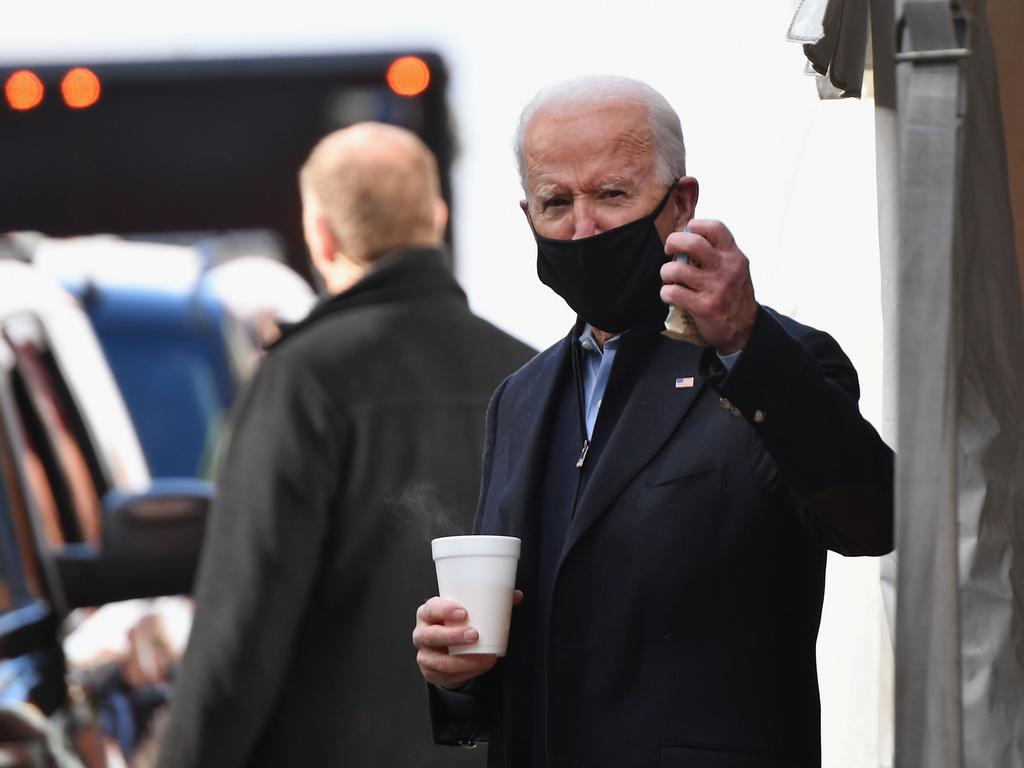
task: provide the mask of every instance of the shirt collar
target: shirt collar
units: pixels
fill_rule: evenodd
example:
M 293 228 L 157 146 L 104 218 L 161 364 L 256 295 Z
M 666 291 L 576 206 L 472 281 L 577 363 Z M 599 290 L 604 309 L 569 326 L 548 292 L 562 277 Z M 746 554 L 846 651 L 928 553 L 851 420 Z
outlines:
M 584 326 L 583 331 L 578 338 L 578 341 L 584 350 L 588 352 L 594 352 L 599 355 L 603 355 L 603 350 L 594 336 L 592 327 L 588 322 Z M 604 347 L 615 351 L 617 347 L 622 334 L 617 334 L 606 340 Z

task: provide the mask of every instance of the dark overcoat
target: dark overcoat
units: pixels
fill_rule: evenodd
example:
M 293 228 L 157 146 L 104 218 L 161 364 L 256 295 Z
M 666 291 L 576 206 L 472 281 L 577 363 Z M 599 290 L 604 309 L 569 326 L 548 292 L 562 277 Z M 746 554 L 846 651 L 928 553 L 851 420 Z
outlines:
M 428 541 L 435 535 L 469 532 L 479 491 L 486 405 L 497 384 L 532 356 L 531 349 L 470 312 L 464 294 L 446 268 L 440 250 L 420 249 L 391 253 L 351 289 L 324 302 L 268 352 L 239 405 L 198 572 L 194 626 L 176 689 L 160 764 L 163 768 L 261 766 L 422 766 L 479 765 L 483 755 L 442 750 L 433 745 L 424 687 L 410 639 L 417 606 L 437 591 Z
M 584 766 L 591 768 L 746 768 L 820 765 L 820 724 L 815 652 L 828 548 L 847 555 L 879 555 L 892 548 L 893 454 L 858 411 L 859 386 L 854 368 L 832 337 L 760 307 L 748 344 L 728 374 L 714 353 L 655 334 L 623 336 L 594 433 L 596 460 L 589 456 L 583 470 L 589 474 L 573 514 L 555 572 L 548 617 L 536 617 L 537 520 L 553 411 L 568 381 L 573 334 L 532 361 L 501 386 L 489 408 L 485 477 L 476 528 L 481 533 L 517 535 L 524 541 L 517 581 L 526 598 L 514 611 L 508 655 L 488 674 L 455 693 L 431 689 L 436 739 L 448 744 L 489 739 L 489 765 L 518 768 L 531 765 L 531 724 L 535 626 L 546 626 L 547 764 L 553 768 Z

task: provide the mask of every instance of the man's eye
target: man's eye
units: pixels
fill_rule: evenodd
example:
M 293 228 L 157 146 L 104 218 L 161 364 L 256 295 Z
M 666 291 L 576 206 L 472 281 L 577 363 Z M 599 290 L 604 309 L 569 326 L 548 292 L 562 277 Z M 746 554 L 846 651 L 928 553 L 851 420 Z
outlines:
M 561 207 L 569 204 L 569 200 L 566 198 L 555 197 L 548 200 L 545 204 L 545 208 Z
M 610 198 L 614 198 L 623 196 L 625 194 L 620 190 L 611 189 L 602 191 L 601 197 L 606 199 Z

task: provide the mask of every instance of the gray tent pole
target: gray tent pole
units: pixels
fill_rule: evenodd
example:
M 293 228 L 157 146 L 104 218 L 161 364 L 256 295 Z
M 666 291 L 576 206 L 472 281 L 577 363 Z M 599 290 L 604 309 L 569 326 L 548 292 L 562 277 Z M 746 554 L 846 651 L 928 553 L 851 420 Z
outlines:
M 962 764 L 962 743 L 957 543 L 956 378 L 954 374 L 955 317 L 952 285 L 958 167 L 962 52 L 958 52 L 949 0 L 917 0 L 903 4 L 903 33 L 896 53 L 900 167 L 897 356 L 898 363 L 897 488 L 898 603 L 896 633 L 895 765 L 901 768 L 959 768 Z
M 899 188 L 899 151 L 895 72 L 894 9 L 893 0 L 870 0 L 869 14 L 875 117 L 876 174 L 883 330 L 883 404 L 881 434 L 890 446 L 898 447 L 898 419 L 897 390 L 899 360 L 897 352 L 898 326 Z M 894 764 L 894 697 L 896 582 L 896 554 L 879 558 L 880 584 L 885 612 L 888 644 L 879 649 L 878 768 L 892 768 Z

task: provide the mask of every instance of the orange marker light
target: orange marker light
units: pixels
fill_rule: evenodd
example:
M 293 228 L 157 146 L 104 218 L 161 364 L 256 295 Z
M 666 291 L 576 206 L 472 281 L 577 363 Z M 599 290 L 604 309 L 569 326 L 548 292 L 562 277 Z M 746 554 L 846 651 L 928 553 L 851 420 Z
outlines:
M 413 56 L 403 56 L 392 62 L 387 71 L 387 81 L 390 87 L 396 94 L 409 97 L 419 95 L 426 90 L 430 82 L 431 73 L 427 64 L 420 58 Z
M 64 77 L 61 84 L 61 90 L 65 103 L 73 109 L 82 109 L 92 106 L 99 100 L 101 88 L 99 78 L 89 69 L 78 67 L 70 70 Z
M 5 86 L 5 93 L 8 104 L 15 110 L 24 111 L 29 110 L 37 106 L 42 102 L 44 95 L 44 87 L 42 81 L 32 72 L 28 70 L 20 70 L 13 73 L 7 80 Z

